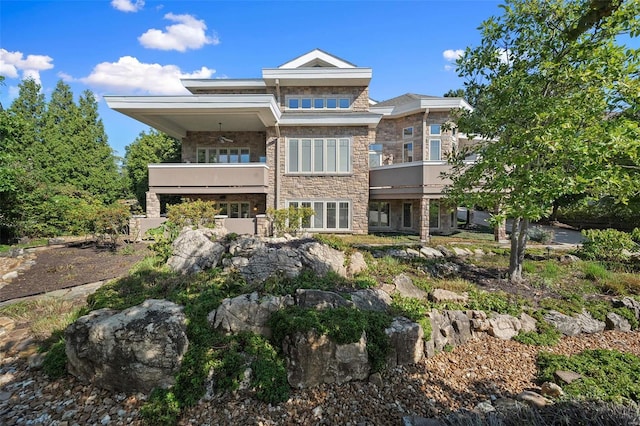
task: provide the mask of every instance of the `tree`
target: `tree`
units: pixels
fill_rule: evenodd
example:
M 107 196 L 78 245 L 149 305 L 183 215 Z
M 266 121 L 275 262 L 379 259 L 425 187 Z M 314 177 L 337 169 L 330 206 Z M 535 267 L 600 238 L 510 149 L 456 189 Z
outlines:
M 125 148 L 125 155 L 124 164 L 125 172 L 129 179 L 132 191 L 144 209 L 146 205 L 146 193 L 149 184 L 148 179 L 148 164 L 155 163 L 160 163 L 179 162 L 181 158 L 181 145 L 179 141 L 155 130 L 150 129 L 149 133 L 141 132 L 134 142 Z
M 633 0 L 623 1 L 609 13 L 595 19 L 581 21 L 594 0 L 507 0 L 502 16 L 490 18 L 481 25 L 482 40 L 479 46 L 467 49 L 458 62 L 458 74 L 465 79 L 466 92 L 474 103 L 474 111 L 460 111 L 458 124 L 462 132 L 488 140 L 470 149 L 479 154 L 477 163 L 468 166 L 461 161 L 469 151 L 462 152 L 455 160 L 449 177 L 453 180 L 447 193 L 459 203 L 469 205 L 500 206 L 498 218 L 513 217 L 509 274 L 513 283 L 522 280 L 522 269 L 529 223 L 547 214 L 555 200 L 579 194 L 594 195 L 611 194 L 624 201 L 638 192 L 640 181 L 637 171 L 640 164 L 640 132 L 637 120 L 640 92 L 640 51 L 622 44 L 620 35 L 638 36 L 640 25 L 640 3 Z
M 444 94 L 443 96 L 446 97 L 451 97 L 464 98 L 465 96 L 465 91 L 463 88 L 460 88 L 456 89 L 451 89 Z

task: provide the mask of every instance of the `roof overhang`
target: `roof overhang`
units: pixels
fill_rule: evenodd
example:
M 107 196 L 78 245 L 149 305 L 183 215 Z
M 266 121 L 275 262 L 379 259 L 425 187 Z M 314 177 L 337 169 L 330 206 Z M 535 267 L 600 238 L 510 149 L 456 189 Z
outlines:
M 266 68 L 262 70 L 263 78 L 267 85 L 274 86 L 277 79 L 280 85 L 287 86 L 368 86 L 372 76 L 372 68 L 339 68 L 317 67 L 311 67 L 309 68 L 296 68 L 292 69 L 274 68 Z
M 281 114 L 275 99 L 273 95 L 198 95 L 176 96 L 105 96 L 105 100 L 110 108 L 148 125 L 178 139 L 185 137 L 188 131 L 218 131 L 221 127 L 223 131 L 261 131 L 276 125 L 280 118 Z
M 263 89 L 267 87 L 263 79 L 181 79 L 181 82 L 190 92 L 195 94 L 200 93 L 205 93 L 209 90 L 214 89 L 212 90 Z
M 363 113 L 336 114 L 330 113 L 284 113 L 279 121 L 279 126 L 358 126 L 365 126 L 375 129 L 383 115 L 363 112 Z
M 470 110 L 474 109 L 462 98 L 450 98 L 444 97 L 442 98 L 425 98 L 403 103 L 395 106 L 387 106 L 379 107 L 373 106 L 369 109 L 390 118 L 400 117 L 420 112 L 430 111 L 435 112 L 448 111 L 459 108 Z

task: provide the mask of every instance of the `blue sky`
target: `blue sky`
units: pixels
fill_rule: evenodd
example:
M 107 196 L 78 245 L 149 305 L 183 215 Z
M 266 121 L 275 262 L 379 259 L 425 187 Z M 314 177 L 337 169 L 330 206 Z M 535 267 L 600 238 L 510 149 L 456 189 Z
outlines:
M 179 78 L 259 78 L 263 67 L 275 67 L 315 48 L 319 48 L 357 65 L 374 69 L 369 95 L 375 100 L 383 100 L 408 92 L 442 96 L 447 90 L 462 87 L 462 80 L 457 77 L 453 63 L 457 54 L 467 46 L 479 44 L 478 27 L 485 18 L 500 14 L 499 2 L 486 0 L 354 1 L 199 1 L 112 0 L 59 1 L 1 0 L 0 5 L 0 74 L 6 77 L 5 86 L 0 88 L 0 102 L 7 108 L 17 94 L 17 86 L 23 77 L 30 76 L 40 81 L 47 99 L 59 79 L 68 82 L 77 98 L 86 88 L 93 91 L 99 100 L 99 110 L 111 145 L 118 155 L 124 155 L 124 148 L 148 127 L 109 109 L 102 99 L 103 95 L 181 94 L 186 92 L 179 83 Z

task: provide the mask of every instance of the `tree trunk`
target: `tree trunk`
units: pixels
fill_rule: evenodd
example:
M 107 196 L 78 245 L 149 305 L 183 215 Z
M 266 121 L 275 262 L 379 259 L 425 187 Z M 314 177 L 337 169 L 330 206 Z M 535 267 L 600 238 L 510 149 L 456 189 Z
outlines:
M 514 218 L 511 235 L 511 246 L 509 270 L 509 275 L 511 283 L 518 283 L 523 281 L 522 274 L 522 268 L 526 246 L 527 238 L 527 231 L 529 223 L 529 219 L 518 217 L 520 218 Z

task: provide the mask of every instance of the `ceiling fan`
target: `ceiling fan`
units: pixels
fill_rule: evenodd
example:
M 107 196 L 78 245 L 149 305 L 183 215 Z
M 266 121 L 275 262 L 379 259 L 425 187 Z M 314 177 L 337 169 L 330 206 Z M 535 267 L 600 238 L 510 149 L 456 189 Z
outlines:
M 222 144 L 227 143 L 232 143 L 235 141 L 222 135 L 220 135 L 217 140 L 218 142 Z M 221 121 L 219 124 L 219 131 L 222 132 L 221 127 Z

